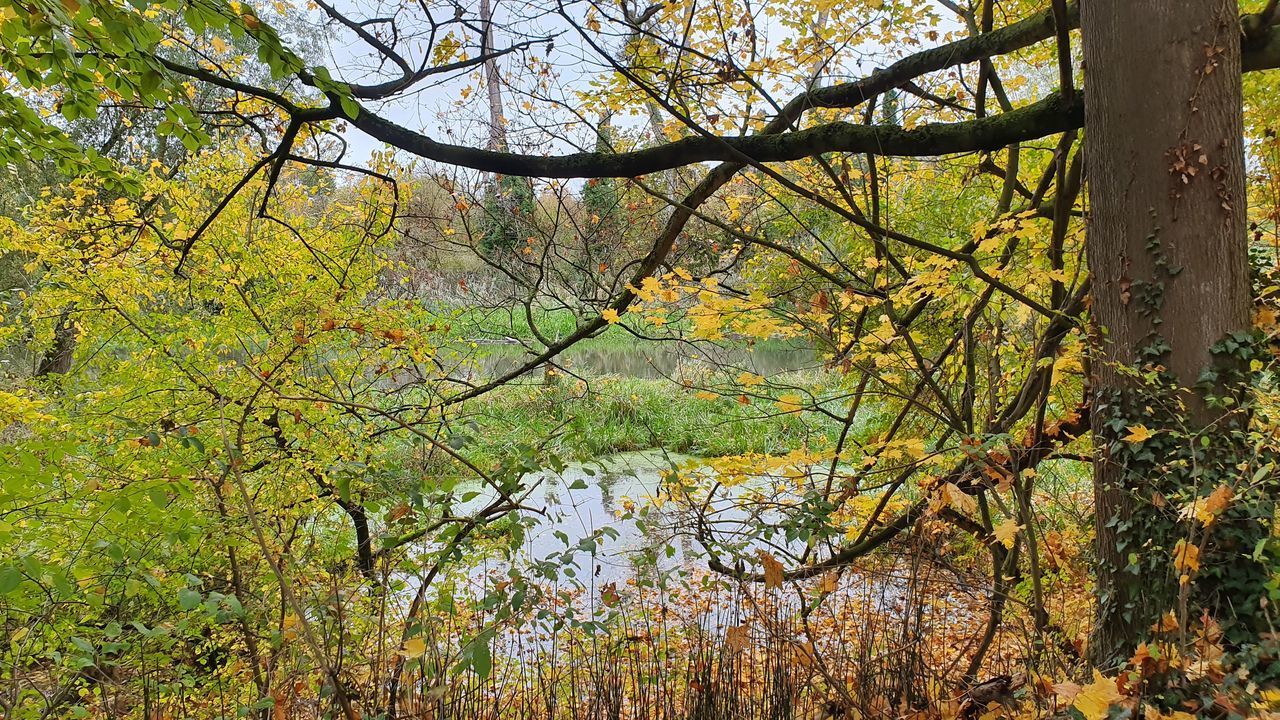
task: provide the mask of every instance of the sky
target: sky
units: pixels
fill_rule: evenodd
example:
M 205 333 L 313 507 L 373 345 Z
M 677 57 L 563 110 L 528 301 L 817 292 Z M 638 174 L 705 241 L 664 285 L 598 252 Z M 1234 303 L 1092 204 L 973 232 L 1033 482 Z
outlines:
M 495 46 L 501 48 L 528 37 L 553 37 L 553 50 L 540 43 L 532 48 L 531 55 L 554 66 L 554 88 L 552 94 L 576 104 L 576 93 L 591 91 L 589 80 L 608 76 L 610 68 L 581 36 L 589 6 L 588 0 L 566 0 L 564 12 L 575 21 L 572 25 L 546 0 L 493 0 L 496 31 Z M 412 91 L 392 101 L 370 106 L 371 110 L 396 123 L 443 141 L 483 147 L 488 137 L 488 107 L 478 71 L 423 81 Z M 594 136 L 580 125 L 573 133 L 556 126 L 540 133 L 531 123 L 553 124 L 573 120 L 569 114 L 544 102 L 536 105 L 531 113 L 523 108 L 524 100 L 509 86 L 504 88 L 504 102 L 513 150 L 551 154 L 571 152 L 594 145 Z M 372 67 L 372 52 L 353 33 L 333 30 L 323 34 L 321 55 L 337 77 L 353 82 L 389 78 Z M 339 10 L 358 18 L 390 15 L 399 11 L 418 24 L 423 17 L 413 0 L 365 0 L 334 0 Z M 865 44 L 840 48 L 848 67 L 838 69 L 858 76 L 903 54 L 921 48 L 903 45 L 891 55 L 878 45 Z M 797 31 L 782 26 L 760 10 L 768 3 L 783 0 L 758 1 L 746 4 L 753 12 L 762 47 L 768 49 Z M 384 145 L 349 127 L 343 134 L 350 147 L 346 161 L 361 164 Z M 500 58 L 502 72 L 517 88 L 528 85 L 527 54 L 519 52 Z M 615 125 L 635 129 L 648 122 L 638 111 L 633 117 L 614 117 Z M 463 43 L 469 58 L 479 54 L 479 36 L 473 32 Z M 423 0 L 435 11 L 454 17 L 447 0 Z M 469 18 L 478 14 L 479 0 L 456 0 Z M 421 59 L 425 43 L 407 46 L 410 62 Z M 943 33 L 962 29 L 953 19 L 943 19 L 937 29 Z M 622 41 L 611 36 L 601 41 L 611 52 L 616 52 Z M 779 96 L 781 103 L 801 89 L 798 82 Z M 601 0 L 610 13 L 617 14 L 617 0 Z M 857 25 L 865 19 L 857 17 L 848 22 Z M 872 25 L 874 16 L 864 20 Z M 645 0 L 630 0 L 641 5 Z
M 486 142 L 488 130 L 488 107 L 477 70 L 420 82 L 413 91 L 388 102 L 368 105 L 371 110 L 400 125 L 422 132 L 438 140 L 481 146 Z M 522 39 L 513 30 L 528 36 L 553 38 L 553 50 L 549 53 L 541 42 L 532 49 L 533 54 L 555 66 L 561 91 L 567 94 L 587 87 L 587 81 L 606 69 L 578 39 L 576 31 L 558 15 L 534 9 L 522 0 L 494 0 L 494 18 L 500 29 L 496 32 L 495 47 L 502 48 Z M 335 75 L 354 82 L 393 77 L 386 73 L 379 75 L 373 65 L 373 53 L 361 40 L 347 32 L 324 35 L 322 52 Z M 535 152 L 570 152 L 576 149 L 567 143 L 547 142 L 546 138 L 520 149 L 518 129 L 522 126 L 521 98 L 507 86 L 504 90 L 505 111 L 518 149 Z M 342 135 L 349 145 L 347 161 L 365 165 L 373 152 L 382 150 L 387 146 L 348 126 Z M 512 75 L 526 57 L 522 51 L 501 58 L 500 65 L 504 76 Z M 468 58 L 479 55 L 479 36 L 473 33 L 464 41 Z M 347 2 L 353 16 L 366 17 L 371 12 L 366 4 Z M 461 0 L 469 15 L 476 12 L 479 0 Z M 422 58 L 420 45 L 410 45 L 411 62 Z M 543 16 L 533 21 L 527 19 L 532 13 Z M 471 93 L 463 100 L 467 87 Z

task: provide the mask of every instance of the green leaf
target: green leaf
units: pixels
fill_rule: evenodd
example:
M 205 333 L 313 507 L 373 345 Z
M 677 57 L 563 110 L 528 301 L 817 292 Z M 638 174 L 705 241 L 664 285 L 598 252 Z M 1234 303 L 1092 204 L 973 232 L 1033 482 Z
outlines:
M 13 564 L 0 568 L 0 594 L 9 594 L 18 588 L 23 580 L 23 576 L 21 570 Z
M 340 104 L 344 113 L 348 118 L 353 120 L 357 118 L 361 109 L 359 103 L 353 98 L 345 94 L 340 96 Z
M 482 678 L 488 677 L 492 670 L 492 658 L 489 646 L 489 633 L 484 633 L 472 641 L 464 651 L 464 655 L 470 668 Z
M 198 591 L 188 588 L 183 588 L 178 591 L 178 599 L 179 607 L 186 612 L 199 606 L 202 601 L 202 595 Z

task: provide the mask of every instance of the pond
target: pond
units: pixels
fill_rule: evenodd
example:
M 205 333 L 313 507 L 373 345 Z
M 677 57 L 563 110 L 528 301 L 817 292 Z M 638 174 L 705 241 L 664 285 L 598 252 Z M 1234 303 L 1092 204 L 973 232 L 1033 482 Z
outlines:
M 642 505 L 661 494 L 663 479 L 661 473 L 689 460 L 686 456 L 666 454 L 658 450 L 621 454 L 567 467 L 559 473 L 547 471 L 527 475 L 524 482 L 535 490 L 525 503 L 534 510 L 526 514 L 535 521 L 526 533 L 522 554 L 527 561 L 535 562 L 577 546 L 585 540 L 600 538 L 590 558 L 578 556 L 579 567 L 569 573 L 585 581 L 586 574 L 599 583 L 622 582 L 636 575 L 646 554 L 659 564 L 644 571 L 672 569 L 697 556 L 687 535 L 681 538 L 674 514 L 650 511 L 650 521 L 641 527 L 633 520 L 620 518 L 628 508 Z M 477 484 L 473 489 L 479 493 L 464 506 L 464 510 L 477 510 L 494 500 L 495 492 Z M 600 531 L 611 528 L 613 537 L 600 537 Z
M 527 501 L 533 523 L 526 533 L 522 554 L 526 562 L 537 562 L 578 547 L 573 557 L 578 567 L 566 574 L 586 584 L 622 583 L 645 574 L 662 574 L 677 570 L 706 571 L 707 553 L 695 537 L 693 516 L 682 503 L 656 501 L 666 497 L 663 473 L 679 467 L 683 473 L 700 466 L 695 458 L 654 450 L 619 454 L 568 467 L 559 473 L 546 471 L 525 476 L 526 486 L 535 488 Z M 748 512 L 740 501 L 743 494 L 773 484 L 777 478 L 763 477 L 728 490 L 721 489 L 704 508 L 705 521 L 714 526 L 718 538 L 743 538 L 738 552 L 753 559 L 760 548 L 774 553 L 803 550 L 803 543 L 757 537 L 756 531 L 781 519 L 776 511 Z M 477 494 L 464 509 L 477 510 L 494 499 L 494 492 L 476 485 Z M 606 527 L 611 538 L 599 535 Z

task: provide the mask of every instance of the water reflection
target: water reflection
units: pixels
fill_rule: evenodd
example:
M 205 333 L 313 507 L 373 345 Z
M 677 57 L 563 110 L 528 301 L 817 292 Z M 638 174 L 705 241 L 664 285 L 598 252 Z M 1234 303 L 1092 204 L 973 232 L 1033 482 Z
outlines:
M 688 535 L 682 535 L 676 516 L 651 507 L 644 522 L 619 518 L 630 509 L 641 506 L 661 493 L 662 471 L 689 460 L 685 456 L 665 454 L 657 450 L 616 455 L 589 463 L 570 466 L 559 473 L 547 471 L 526 477 L 526 484 L 536 484 L 537 490 L 528 503 L 540 511 L 527 532 L 522 553 L 528 561 L 535 562 L 579 546 L 583 541 L 599 538 L 602 530 L 610 528 L 616 537 L 602 539 L 588 552 L 576 557 L 579 579 L 586 583 L 621 582 L 644 574 L 675 569 L 697 559 Z M 477 509 L 492 500 L 492 493 L 482 493 L 470 502 L 467 509 Z
M 559 473 L 543 472 L 527 476 L 525 482 L 538 488 L 528 502 L 536 509 L 521 552 L 526 562 L 534 563 L 579 547 L 574 556 L 577 579 L 587 585 L 649 578 L 679 570 L 705 570 L 706 553 L 694 539 L 693 523 L 682 503 L 653 501 L 663 497 L 663 471 L 681 466 L 688 471 L 691 458 L 655 450 L 615 455 L 584 464 L 569 466 Z M 735 494 L 723 490 L 704 507 L 708 519 L 722 536 L 742 536 L 748 539 L 739 551 L 750 557 L 756 548 L 776 550 L 793 544 L 774 539 L 766 544 L 755 532 L 761 523 L 771 523 L 779 518 L 746 512 Z M 492 492 L 483 492 L 469 503 L 467 509 L 477 509 L 493 499 Z M 737 495 L 772 480 L 766 476 L 736 488 Z M 614 537 L 601 537 L 600 532 L 608 527 Z M 590 541 L 588 551 L 581 551 L 583 541 Z M 800 544 L 787 549 L 800 551 Z

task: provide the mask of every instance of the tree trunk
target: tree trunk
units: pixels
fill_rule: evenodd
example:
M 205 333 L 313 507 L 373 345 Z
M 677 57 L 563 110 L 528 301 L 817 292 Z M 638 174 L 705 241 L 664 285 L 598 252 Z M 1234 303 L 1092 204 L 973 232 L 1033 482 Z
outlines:
M 1172 571 L 1161 577 L 1145 576 L 1131 563 L 1135 555 L 1159 554 L 1168 569 L 1173 537 L 1141 537 L 1151 516 L 1172 511 L 1159 507 L 1161 482 L 1176 482 L 1116 460 L 1113 448 L 1125 448 L 1125 428 L 1142 423 L 1143 408 L 1129 402 L 1137 388 L 1126 370 L 1149 363 L 1163 365 L 1179 385 L 1189 389 L 1212 360 L 1210 348 L 1231 333 L 1250 326 L 1250 290 L 1246 233 L 1239 22 L 1237 0 L 1086 0 L 1080 4 L 1084 54 L 1089 204 L 1087 248 L 1097 340 L 1092 362 L 1094 413 L 1098 612 L 1090 652 L 1096 663 L 1107 666 L 1127 657 L 1179 593 Z M 1205 428 L 1219 413 L 1205 404 L 1204 389 L 1182 391 L 1193 426 Z
M 507 151 L 505 120 L 501 88 L 501 79 L 497 58 L 490 57 L 484 63 L 485 82 L 490 116 L 488 149 L 495 151 Z M 494 53 L 494 27 L 492 13 L 491 0 L 480 0 L 479 11 L 482 33 L 480 50 L 482 57 Z
M 53 344 L 42 355 L 35 371 L 35 377 L 42 377 L 55 374 L 64 374 L 70 371 L 75 350 L 76 342 L 76 333 L 72 316 L 73 307 L 69 307 L 61 313 L 58 323 L 55 327 Z

